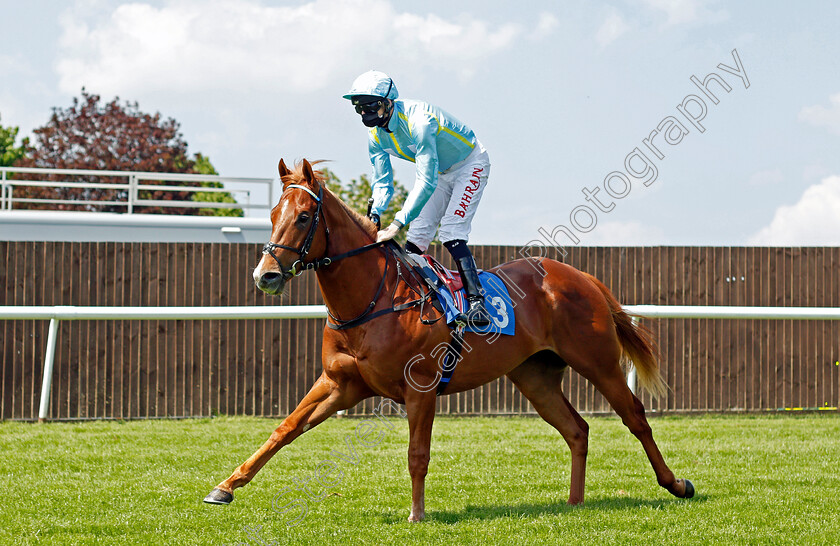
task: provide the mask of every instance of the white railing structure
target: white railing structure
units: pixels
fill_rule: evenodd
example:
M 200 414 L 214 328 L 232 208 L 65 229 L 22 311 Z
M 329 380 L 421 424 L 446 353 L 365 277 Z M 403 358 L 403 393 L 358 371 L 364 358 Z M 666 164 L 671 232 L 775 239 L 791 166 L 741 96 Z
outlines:
M 160 307 L 30 306 L 0 306 L 0 320 L 50 320 L 39 411 L 39 422 L 47 419 L 58 327 L 60 320 L 214 320 L 327 318 L 327 311 L 324 305 L 304 305 L 300 306 L 240 306 L 218 307 Z M 626 312 L 644 318 L 691 319 L 810 320 L 840 320 L 840 308 L 798 307 L 681 306 L 643 305 L 624 306 Z M 628 374 L 628 384 L 635 393 L 636 371 L 631 367 Z
M 326 307 L 322 305 L 310 305 L 308 306 L 236 306 L 214 307 L 125 307 L 89 306 L 0 306 L 0 320 L 50 320 L 39 409 L 39 421 L 43 422 L 47 418 L 54 365 L 54 359 L 59 320 L 214 320 L 271 319 L 292 319 L 321 318 L 327 317 Z
M 653 305 L 629 305 L 623 307 L 627 312 L 640 317 L 652 319 L 739 319 L 762 320 L 840 320 L 840 308 L 800 307 L 722 306 L 685 306 L 675 305 L 671 306 Z M 633 393 L 636 394 L 636 369 L 630 364 L 628 371 L 628 385 Z M 633 322 L 638 322 L 634 316 Z
M 137 206 L 155 206 L 165 208 L 210 208 L 263 209 L 270 210 L 274 203 L 273 196 L 274 178 L 248 178 L 193 174 L 67 169 L 0 167 L 0 210 L 13 210 L 16 203 L 35 203 L 57 205 L 84 205 L 92 207 L 106 205 L 125 207 L 125 213 L 132 214 Z M 17 187 L 34 187 L 121 190 L 118 201 L 32 198 L 14 196 Z M 175 200 L 156 200 L 140 198 L 142 191 L 165 191 L 215 193 L 227 193 L 241 197 L 234 203 Z M 143 183 L 151 181 L 160 182 L 213 182 L 236 185 L 221 188 Z M 123 179 L 120 183 L 79 182 L 72 180 L 79 176 Z M 41 175 L 39 180 L 20 180 L 9 178 L 13 173 Z M 252 193 L 267 193 L 266 202 L 251 203 Z M 67 179 L 59 181 L 44 180 L 50 176 L 61 176 Z

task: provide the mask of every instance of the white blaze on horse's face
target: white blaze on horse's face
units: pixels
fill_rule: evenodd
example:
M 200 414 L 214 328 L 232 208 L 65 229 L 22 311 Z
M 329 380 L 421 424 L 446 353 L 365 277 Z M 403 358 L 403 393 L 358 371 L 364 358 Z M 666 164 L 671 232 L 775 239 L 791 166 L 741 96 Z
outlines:
M 262 257 L 253 272 L 253 278 L 256 285 L 262 290 L 265 290 L 260 285 L 260 280 L 264 274 L 277 266 L 276 262 L 267 254 L 263 253 Z M 273 220 L 275 211 L 279 206 L 279 217 L 283 216 L 289 207 L 289 202 L 286 200 L 281 200 L 271 212 L 271 217 Z M 272 228 L 272 236 L 271 240 L 275 240 L 275 230 Z M 282 295 L 282 287 L 280 293 Z
M 259 281 L 262 275 L 266 257 L 267 256 L 263 255 L 260 261 L 253 271 L 253 278 L 255 283 L 259 288 Z

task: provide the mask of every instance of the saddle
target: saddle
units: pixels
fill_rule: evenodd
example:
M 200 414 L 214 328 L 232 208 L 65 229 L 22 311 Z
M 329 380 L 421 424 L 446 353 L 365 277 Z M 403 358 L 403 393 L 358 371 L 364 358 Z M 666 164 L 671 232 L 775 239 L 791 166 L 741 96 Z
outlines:
M 414 269 L 433 291 L 437 297 L 437 303 L 441 306 L 446 317 L 446 323 L 451 327 L 455 328 L 468 322 L 466 316 L 469 306 L 460 273 L 447 269 L 431 256 L 405 253 L 407 260 L 414 265 Z M 508 335 L 513 335 L 514 329 L 513 303 L 506 287 L 499 277 L 487 271 L 479 270 L 479 277 L 483 286 L 485 307 L 489 310 L 493 324 L 490 328 L 478 329 L 471 324 L 466 326 L 466 332 L 480 332 L 485 333 L 494 331 Z
M 447 301 L 442 296 L 442 291 L 447 291 L 454 303 L 458 313 L 463 313 L 467 307 L 465 299 L 462 294 L 463 284 L 460 274 L 456 271 L 448 270 L 433 257 L 425 254 L 421 255 L 410 253 L 403 254 L 413 266 L 415 270 L 426 283 L 437 295 L 439 304 L 446 305 Z
M 437 280 L 441 282 L 453 293 L 457 292 L 463 288 L 463 283 L 459 272 L 446 269 L 436 259 L 429 255 L 424 254 L 422 257 L 432 269 L 432 271 L 436 274 Z

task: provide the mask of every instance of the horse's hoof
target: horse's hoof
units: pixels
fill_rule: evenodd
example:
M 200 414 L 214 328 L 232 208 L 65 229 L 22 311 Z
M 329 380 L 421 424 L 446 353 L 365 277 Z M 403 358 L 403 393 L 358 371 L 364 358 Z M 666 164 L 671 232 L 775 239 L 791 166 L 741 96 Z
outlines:
M 685 486 L 685 490 L 682 498 L 688 499 L 693 497 L 695 493 L 695 489 L 692 483 L 688 479 L 684 479 Z
M 231 503 L 234 499 L 232 494 L 218 488 L 214 488 L 203 500 L 205 503 L 221 505 L 227 505 Z

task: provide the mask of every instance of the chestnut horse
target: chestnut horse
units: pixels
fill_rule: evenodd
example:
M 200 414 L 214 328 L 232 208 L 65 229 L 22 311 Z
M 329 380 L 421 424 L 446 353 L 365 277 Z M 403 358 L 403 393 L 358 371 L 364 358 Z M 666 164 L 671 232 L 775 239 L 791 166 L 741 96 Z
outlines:
M 324 187 L 324 176 L 305 159 L 291 172 L 281 159 L 278 170 L 285 189 L 271 213 L 272 235 L 253 274 L 257 287 L 270 295 L 281 295 L 287 282 L 307 269 L 314 269 L 331 318 L 323 333 L 322 374 L 293 412 L 279 425 L 266 442 L 203 500 L 210 503 L 229 504 L 234 490 L 249 483 L 278 450 L 340 410 L 351 408 L 366 398 L 378 395 L 405 405 L 409 428 L 408 464 L 412 485 L 411 521 L 424 520 L 424 484 L 430 458 L 430 444 L 436 404 L 436 390 L 415 387 L 433 385 L 440 379 L 439 364 L 434 358 L 417 359 L 415 355 L 429 355 L 452 335 L 444 320 L 429 324 L 421 321 L 421 313 L 433 312 L 431 306 L 405 305 L 394 311 L 396 303 L 414 301 L 422 289 L 396 264 L 394 247 L 372 244 L 378 231 L 373 223 L 350 208 Z M 578 504 L 584 501 L 585 468 L 588 448 L 588 426 L 561 391 L 561 379 L 570 366 L 599 390 L 643 446 L 659 484 L 676 497 L 691 498 L 695 491 L 690 481 L 675 478 L 655 443 L 641 403 L 628 388 L 622 368 L 622 360 L 634 363 L 641 385 L 654 394 L 662 394 L 666 388 L 658 370 L 655 346 L 647 331 L 635 325 L 608 289 L 594 277 L 552 259 L 520 259 L 491 269 L 525 295 L 515 306 L 515 336 L 500 336 L 491 343 L 476 333 L 464 333 L 464 343 L 471 348 L 458 363 L 445 394 L 470 390 L 506 375 L 533 405 L 541 417 L 559 431 L 571 450 L 571 484 L 568 504 Z M 409 379 L 406 363 L 413 362 Z

